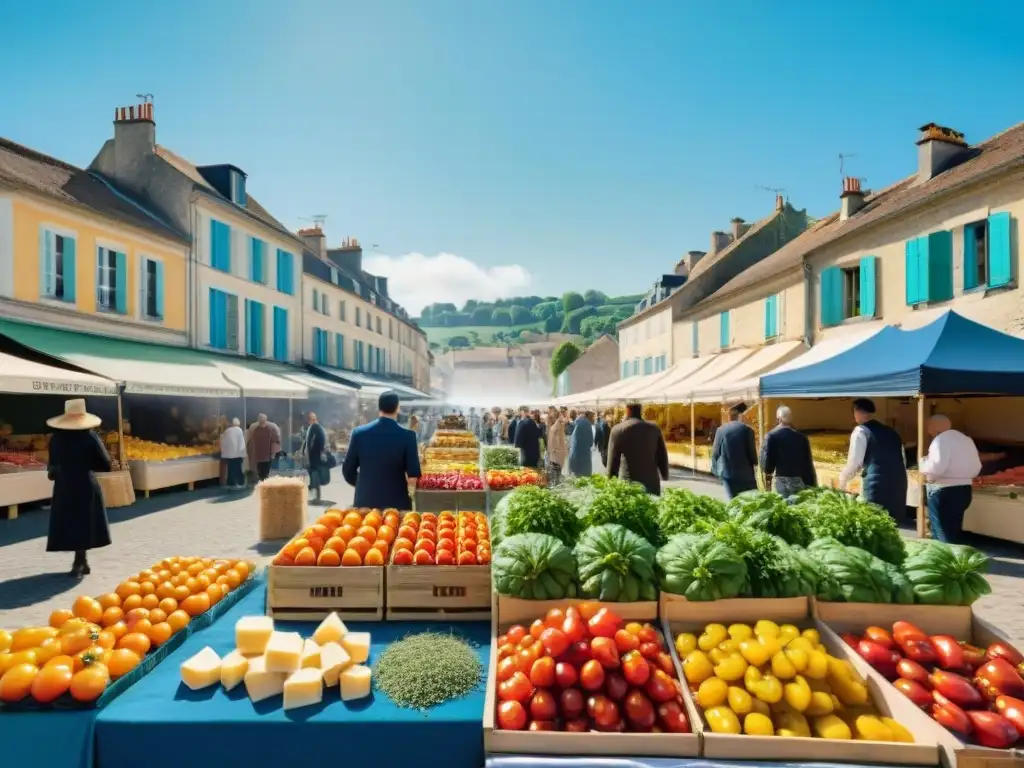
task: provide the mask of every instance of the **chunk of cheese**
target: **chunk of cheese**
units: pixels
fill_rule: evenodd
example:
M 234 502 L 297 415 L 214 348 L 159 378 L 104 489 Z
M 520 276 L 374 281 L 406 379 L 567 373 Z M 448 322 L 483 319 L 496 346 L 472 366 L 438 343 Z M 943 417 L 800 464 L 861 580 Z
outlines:
M 370 695 L 371 687 L 371 668 L 361 665 L 355 665 L 343 671 L 339 679 L 341 700 L 346 701 L 363 698 Z
M 333 642 L 338 643 L 347 632 L 347 628 L 336 612 L 333 612 L 324 619 L 313 633 L 312 638 L 317 644 L 322 646 L 329 642 Z
M 307 638 L 304 642 L 303 650 L 301 660 L 301 668 L 314 668 L 319 669 L 321 662 L 321 647 L 314 641 Z
M 249 667 L 249 659 L 236 649 L 230 653 L 221 660 L 220 671 L 220 681 L 226 691 L 230 691 L 242 682 Z
M 284 683 L 284 694 L 283 709 L 288 710 L 320 703 L 322 699 L 322 679 L 320 670 L 316 668 L 304 668 L 291 674 Z
M 221 666 L 221 660 L 218 654 L 210 647 L 204 647 L 201 651 L 182 663 L 180 670 L 182 682 L 192 690 L 198 690 L 220 682 Z
M 348 632 L 342 637 L 341 644 L 352 658 L 353 663 L 360 664 L 368 660 L 371 638 L 370 633 L 366 632 Z
M 244 681 L 247 693 L 251 701 L 255 703 L 272 697 L 282 693 L 287 675 L 279 672 L 272 672 L 267 670 L 265 657 L 260 656 L 249 660 L 248 668 L 244 677 Z
M 265 616 L 248 616 L 238 620 L 235 627 L 236 647 L 241 654 L 248 656 L 263 654 L 274 630 L 273 618 Z
M 337 643 L 331 642 L 321 647 L 320 652 L 321 663 L 324 685 L 331 687 L 338 684 L 341 672 L 353 663 L 347 651 Z
M 301 667 L 301 663 L 304 644 L 302 636 L 295 632 L 284 632 L 274 631 L 267 645 L 264 655 L 267 670 L 273 672 L 290 673 L 296 671 Z

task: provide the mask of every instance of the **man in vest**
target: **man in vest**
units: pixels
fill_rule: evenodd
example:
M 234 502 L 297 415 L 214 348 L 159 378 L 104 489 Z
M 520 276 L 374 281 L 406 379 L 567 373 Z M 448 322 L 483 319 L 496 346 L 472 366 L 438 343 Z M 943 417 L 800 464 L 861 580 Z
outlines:
M 907 478 L 904 451 L 901 438 L 897 432 L 874 418 L 875 406 L 871 400 L 861 398 L 853 402 L 853 415 L 857 425 L 852 432 L 847 464 L 840 474 L 839 486 L 843 490 L 858 471 L 862 471 L 862 499 L 885 508 L 895 520 L 902 521 L 906 515 Z

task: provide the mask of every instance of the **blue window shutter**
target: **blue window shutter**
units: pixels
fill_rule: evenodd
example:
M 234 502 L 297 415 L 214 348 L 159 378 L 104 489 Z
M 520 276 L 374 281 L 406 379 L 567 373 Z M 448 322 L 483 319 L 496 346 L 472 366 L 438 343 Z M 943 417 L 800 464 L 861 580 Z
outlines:
M 265 244 L 257 238 L 250 238 L 251 259 L 250 266 L 250 279 L 261 284 L 266 282 L 264 256 L 264 248 Z
M 122 252 L 116 252 L 115 262 L 116 274 L 116 295 L 115 300 L 117 313 L 127 314 L 127 275 L 126 254 Z
M 875 317 L 877 312 L 876 287 L 876 266 L 877 260 L 875 256 L 868 256 L 861 259 L 859 264 L 860 286 L 860 301 L 859 312 L 860 316 L 869 317 Z
M 229 225 L 211 218 L 211 266 L 221 271 L 231 273 L 231 231 Z
M 164 263 L 161 261 L 155 261 L 155 305 L 156 313 L 159 318 L 164 318 Z
M 918 283 L 917 294 L 920 301 L 925 302 L 931 299 L 930 290 L 930 275 L 931 269 L 930 242 L 928 237 L 917 238 L 918 264 Z
M 823 326 L 837 325 L 843 321 L 842 292 L 842 274 L 839 267 L 833 266 L 821 271 L 821 322 Z
M 906 305 L 911 306 L 923 300 L 919 294 L 920 279 L 919 274 L 920 270 L 919 249 L 918 239 L 912 239 L 905 242 L 905 277 Z
M 1011 241 L 1010 214 L 1005 212 L 993 214 L 988 217 L 988 287 L 993 288 L 1007 285 L 1012 282 L 1013 276 L 1011 253 Z
M 769 339 L 774 338 L 777 334 L 776 324 L 777 312 L 777 296 L 773 295 L 766 298 L 765 303 L 765 339 Z
M 970 290 L 978 287 L 978 283 L 977 278 L 978 274 L 977 253 L 977 242 L 973 225 L 966 225 L 963 230 L 963 268 L 964 272 L 963 283 L 964 290 Z
M 55 279 L 54 234 L 48 231 L 42 231 L 40 239 L 39 260 L 39 290 L 41 296 L 53 296 L 55 289 Z
M 254 338 L 253 309 L 253 302 L 246 298 L 244 303 L 245 307 L 244 311 L 245 319 L 245 350 L 246 354 L 251 354 L 254 347 Z
M 221 334 L 225 327 L 226 319 L 223 304 L 221 300 L 223 296 L 220 291 L 211 288 L 209 291 L 209 342 L 210 346 L 218 349 L 223 348 L 221 338 Z
M 731 334 L 730 333 L 729 312 L 728 310 L 720 314 L 720 347 L 724 349 L 728 348 L 730 343 Z
M 335 334 L 335 349 L 336 367 L 343 368 L 344 362 L 344 338 L 342 334 Z
M 930 233 L 927 238 L 929 246 L 929 259 L 928 272 L 929 276 L 928 295 L 930 301 L 944 301 L 953 298 L 953 270 L 952 237 L 951 231 L 946 230 Z
M 76 253 L 76 242 L 73 238 L 65 237 L 63 241 L 64 245 L 63 278 L 63 300 L 70 303 L 75 303 L 76 299 L 76 268 L 77 264 Z
M 254 306 L 254 325 L 255 329 L 254 338 L 254 354 L 262 358 L 265 354 L 264 333 L 264 305 L 259 302 L 253 302 Z

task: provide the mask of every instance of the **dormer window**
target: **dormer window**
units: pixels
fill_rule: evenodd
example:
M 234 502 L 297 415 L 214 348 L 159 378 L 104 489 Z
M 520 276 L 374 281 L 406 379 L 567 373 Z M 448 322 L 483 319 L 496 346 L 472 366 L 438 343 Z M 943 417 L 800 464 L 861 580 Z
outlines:
M 245 206 L 247 199 L 245 181 L 246 183 L 245 175 L 236 170 L 231 170 L 231 194 L 232 202 L 240 206 Z

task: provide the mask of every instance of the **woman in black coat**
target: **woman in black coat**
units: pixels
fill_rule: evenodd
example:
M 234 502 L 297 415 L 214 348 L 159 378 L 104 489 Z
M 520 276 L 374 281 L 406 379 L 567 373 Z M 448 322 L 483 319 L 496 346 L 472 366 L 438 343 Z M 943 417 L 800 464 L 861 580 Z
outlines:
M 54 430 L 50 440 L 48 475 L 54 484 L 51 505 L 47 551 L 73 551 L 75 555 L 71 575 L 78 579 L 91 572 L 85 556 L 87 550 L 110 545 L 111 539 L 102 493 L 94 473 L 111 471 L 111 460 L 101 440 L 94 430 L 101 423 L 99 418 L 86 412 L 85 400 L 70 400 L 65 403 L 65 414 L 47 421 Z

